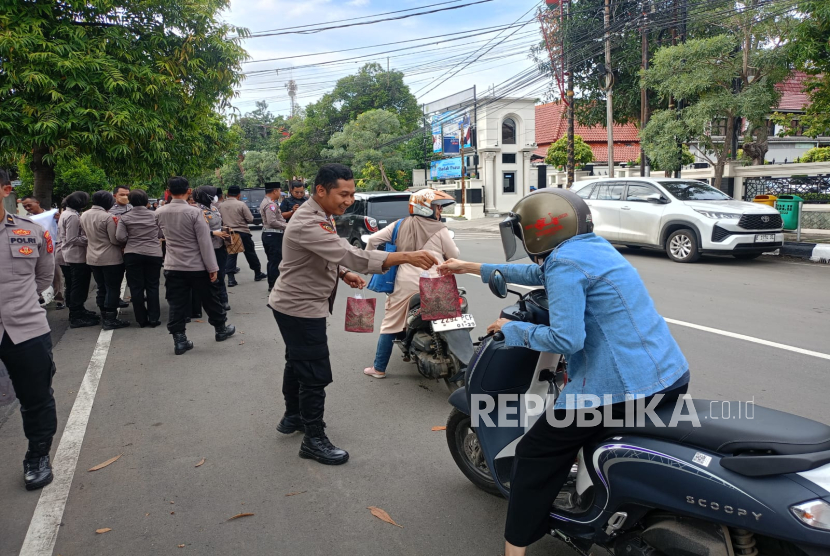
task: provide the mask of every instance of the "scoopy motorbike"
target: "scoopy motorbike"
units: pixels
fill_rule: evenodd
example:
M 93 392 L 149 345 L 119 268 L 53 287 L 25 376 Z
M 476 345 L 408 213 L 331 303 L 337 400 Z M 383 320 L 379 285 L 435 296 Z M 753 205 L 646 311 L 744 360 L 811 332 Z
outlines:
M 679 407 L 669 403 L 653 411 L 657 419 L 606 430 L 604 437 L 583 447 L 568 479 L 550 511 L 550 534 L 564 541 L 583 556 L 596 544 L 617 556 L 830 556 L 830 427 L 805 418 L 741 402 L 728 402 L 685 399 L 685 415 L 696 414 L 697 420 L 678 420 L 675 427 L 668 426 Z M 466 386 L 454 392 L 448 401 L 454 406 L 447 423 L 447 441 L 454 460 L 467 478 L 487 492 L 508 496 L 512 463 L 517 443 L 556 398 L 567 379 L 563 356 L 506 346 L 502 333 L 482 338 L 465 373 Z M 544 288 L 520 295 L 517 303 L 502 310 L 502 318 L 547 325 L 548 305 Z M 502 299 L 509 293 L 504 277 L 496 271 L 490 279 L 490 290 Z

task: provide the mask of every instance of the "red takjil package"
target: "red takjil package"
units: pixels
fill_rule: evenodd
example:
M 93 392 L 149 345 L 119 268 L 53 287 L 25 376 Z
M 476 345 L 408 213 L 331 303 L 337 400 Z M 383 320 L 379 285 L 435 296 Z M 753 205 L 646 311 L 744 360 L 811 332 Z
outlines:
M 372 333 L 374 330 L 374 321 L 376 302 L 376 298 L 368 298 L 364 299 L 359 293 L 357 296 L 347 298 L 346 308 L 345 331 L 349 332 L 364 333 Z
M 419 284 L 421 304 L 421 318 L 428 321 L 460 317 L 462 315 L 458 290 L 455 275 L 450 275 L 432 278 L 421 275 Z

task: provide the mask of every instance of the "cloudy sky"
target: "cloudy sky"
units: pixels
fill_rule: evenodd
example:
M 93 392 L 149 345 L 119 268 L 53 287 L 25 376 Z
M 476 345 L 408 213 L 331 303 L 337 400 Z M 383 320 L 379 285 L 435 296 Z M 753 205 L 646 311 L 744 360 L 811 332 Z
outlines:
M 225 19 L 235 25 L 248 28 L 254 35 L 269 33 L 273 35 L 246 39 L 244 45 L 252 59 L 244 66 L 247 77 L 234 104 L 243 113 L 252 110 L 256 100 L 266 100 L 272 113 L 287 115 L 291 109 L 285 83 L 293 78 L 298 86 L 297 101 L 302 107 L 332 89 L 337 79 L 356 72 L 363 64 L 374 61 L 405 72 L 405 80 L 420 102 L 428 102 L 476 85 L 479 93 L 512 77 L 533 64 L 528 55 L 530 45 L 540 39 L 538 24 L 533 19 L 538 0 L 233 0 Z M 410 17 L 368 25 L 352 25 L 359 22 L 404 16 Z M 317 27 L 341 26 L 341 28 L 302 34 L 295 32 Z M 535 97 L 544 95 L 537 84 L 523 91 Z M 411 15 L 434 10 L 443 11 L 424 15 Z

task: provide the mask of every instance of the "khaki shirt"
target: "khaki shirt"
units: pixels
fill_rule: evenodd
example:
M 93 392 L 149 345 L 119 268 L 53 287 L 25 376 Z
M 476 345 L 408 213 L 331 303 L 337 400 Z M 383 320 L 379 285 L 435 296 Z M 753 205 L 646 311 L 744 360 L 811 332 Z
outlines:
M 253 223 L 254 219 L 250 210 L 246 204 L 235 198 L 229 197 L 218 206 L 224 226 L 230 227 L 233 231 L 237 232 L 251 234 L 248 224 Z
M 382 267 L 388 255 L 386 251 L 366 251 L 356 248 L 337 235 L 333 222 L 312 197 L 298 209 L 289 221 L 284 236 L 282 250 L 283 258 L 279 267 L 280 275 L 270 295 L 268 306 L 290 316 L 309 318 L 327 317 L 331 310 L 330 302 L 337 286 L 339 265 L 361 273 L 382 274 Z
M 287 223 L 280 210 L 279 204 L 277 201 L 273 201 L 266 196 L 259 207 L 261 217 L 264 230 L 270 229 L 275 230 L 285 230 Z
M 63 259 L 66 264 L 75 264 L 86 263 L 87 238 L 80 223 L 80 214 L 75 210 L 67 207 L 61 214 L 58 224 L 58 231 Z
M 162 257 L 162 251 L 159 239 L 161 235 L 158 225 L 154 216 L 154 212 L 143 206 L 139 206 L 122 215 L 117 224 L 116 237 L 120 244 L 125 245 L 124 254 L 131 253 L 149 256 Z
M 197 203 L 197 207 L 201 210 L 210 230 L 212 243 L 214 249 L 220 249 L 224 244 L 224 239 L 213 235 L 213 232 L 221 231 L 223 225 L 221 215 L 216 207 L 213 205 L 209 208 Z
M 39 293 L 47 289 L 52 283 L 55 271 L 54 242 L 49 232 L 27 218 L 7 213 L 0 227 L 0 306 L 0 340 L 5 332 L 15 345 L 50 332 L 45 310 L 38 304 Z
M 115 203 L 108 211 L 110 215 L 117 216 L 121 216 L 129 212 L 134 208 L 131 204 L 121 205 Z
M 123 258 L 121 246 L 116 237 L 116 225 L 119 217 L 111 215 L 100 206 L 94 206 L 81 215 L 80 222 L 88 240 L 86 259 L 87 264 L 93 266 L 104 266 L 119 265 L 123 263 Z
M 211 237 L 211 232 L 201 209 L 190 205 L 182 199 L 174 199 L 153 213 L 165 239 L 167 248 L 164 264 L 165 270 L 188 271 L 200 271 L 204 270 L 210 273 L 218 271 L 218 266 Z

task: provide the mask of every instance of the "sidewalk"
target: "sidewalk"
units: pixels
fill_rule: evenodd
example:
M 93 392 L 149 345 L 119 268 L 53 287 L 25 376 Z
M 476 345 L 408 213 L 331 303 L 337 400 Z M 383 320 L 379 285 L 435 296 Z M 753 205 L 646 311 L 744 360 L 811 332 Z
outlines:
M 785 232 L 785 241 L 783 246 L 779 251 L 779 255 L 784 256 L 790 256 L 810 260 L 814 262 L 826 263 L 830 264 L 830 230 L 812 229 L 802 229 L 801 238 L 801 242 L 797 242 L 797 234 L 794 232 Z

